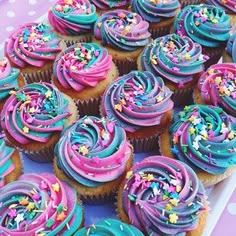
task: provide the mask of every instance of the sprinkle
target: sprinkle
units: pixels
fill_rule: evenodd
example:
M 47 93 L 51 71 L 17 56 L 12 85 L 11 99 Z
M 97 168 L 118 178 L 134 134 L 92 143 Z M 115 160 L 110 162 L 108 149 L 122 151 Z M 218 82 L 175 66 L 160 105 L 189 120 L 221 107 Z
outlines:
M 188 53 L 187 53 L 182 57 L 186 60 L 190 60 L 191 59 L 191 55 Z
M 46 98 L 50 98 L 52 95 L 52 91 L 48 90 L 45 94 Z
M 14 221 L 18 224 L 17 225 L 19 225 L 19 223 L 23 221 L 24 219 L 24 213 L 20 213 L 22 214 L 18 214 L 15 219 Z
M 173 198 L 175 199 L 170 199 L 169 201 L 173 206 L 177 207 L 179 202 L 179 199 Z
M 179 185 L 177 185 L 176 188 L 176 192 L 178 192 L 179 193 L 182 189 L 183 188 Z
M 137 197 L 136 196 L 135 194 L 130 194 L 129 193 L 128 198 L 131 202 L 135 202 Z
M 166 204 L 165 209 L 169 211 L 171 211 L 173 209 L 171 205 L 172 204 Z
M 117 111 L 122 112 L 122 108 L 121 104 L 115 104 L 115 107 L 114 105 L 115 110 L 119 110 Z
M 162 96 L 158 96 L 156 99 L 158 103 L 162 101 L 163 101 L 163 97 Z
M 29 204 L 28 198 L 22 198 L 19 202 L 20 205 L 25 206 Z
M 62 213 L 58 214 L 56 219 L 58 220 L 56 221 L 63 221 L 66 217 L 65 213 L 64 212 L 60 212 Z
M 8 215 L 10 218 L 14 218 L 17 214 L 16 213 L 16 209 L 10 209 L 8 213 Z
M 59 192 L 60 188 L 60 185 L 57 183 L 53 184 L 52 185 L 53 191 L 55 192 Z
M 47 219 L 46 226 L 47 228 L 51 228 L 54 224 L 54 220 L 53 219 L 49 219 L 48 221 Z
M 79 150 L 79 154 L 80 153 L 84 156 L 88 154 L 89 152 L 88 148 L 84 145 L 82 145 L 81 147 L 80 145 L 78 152 Z
M 175 224 L 176 224 L 178 220 L 178 215 L 177 217 L 176 213 L 171 214 L 169 215 L 169 219 L 170 223 Z
M 133 171 L 128 171 L 126 175 L 126 179 L 128 179 L 133 175 Z
M 35 208 L 35 204 L 32 202 L 30 202 L 26 208 L 29 212 L 30 211 L 34 209 Z
M 29 128 L 25 126 L 23 128 L 23 132 L 25 133 L 29 133 Z

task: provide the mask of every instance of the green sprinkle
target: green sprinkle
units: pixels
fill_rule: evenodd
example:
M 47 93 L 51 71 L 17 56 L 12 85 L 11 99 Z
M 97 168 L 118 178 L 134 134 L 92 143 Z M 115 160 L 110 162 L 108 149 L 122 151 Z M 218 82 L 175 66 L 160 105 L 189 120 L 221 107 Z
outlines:
M 49 219 L 48 221 L 47 219 L 46 226 L 47 228 L 51 228 L 53 226 L 54 222 L 54 220 L 53 219 Z
M 61 204 L 59 204 L 57 208 L 57 213 L 60 214 L 63 210 L 63 205 Z
M 136 198 L 137 198 L 136 195 L 132 194 L 129 194 L 128 197 L 131 202 L 135 202 Z

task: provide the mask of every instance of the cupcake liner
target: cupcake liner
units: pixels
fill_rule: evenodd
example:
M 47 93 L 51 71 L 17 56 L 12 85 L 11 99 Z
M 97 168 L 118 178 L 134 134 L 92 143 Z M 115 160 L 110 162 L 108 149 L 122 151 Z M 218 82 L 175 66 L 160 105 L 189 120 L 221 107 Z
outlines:
M 125 74 L 127 74 L 131 71 L 133 70 L 137 70 L 137 65 L 136 60 L 126 60 L 128 61 L 124 60 L 125 61 L 121 60 L 113 59 L 113 60 L 115 64 L 118 68 L 119 72 L 119 76 L 121 76 Z
M 99 116 L 99 108 L 101 100 L 101 97 L 96 97 L 98 98 L 91 98 L 87 100 L 74 100 L 78 109 L 78 110 L 80 117 L 87 115 Z
M 171 97 L 172 101 L 174 102 L 175 106 L 181 106 L 185 105 L 192 104 L 192 99 L 193 87 L 188 87 L 190 88 L 186 88 L 176 89 Z
M 200 4 L 204 2 L 203 0 L 180 0 L 181 8 L 183 8 L 188 5 L 196 5 Z
M 68 39 L 62 39 L 64 43 L 65 41 L 66 46 L 69 47 L 77 43 L 84 42 L 86 43 L 91 42 L 92 38 L 92 36 L 90 35 L 85 35 L 81 36 L 81 38 L 66 40 Z
M 158 142 L 160 134 L 160 133 L 155 134 L 155 135 L 143 138 L 128 138 L 134 149 L 134 152 L 138 153 L 141 152 L 146 152 L 156 149 L 154 150 L 159 150 Z
M 52 161 L 54 157 L 54 144 L 53 146 L 36 151 L 31 150 L 27 150 L 23 149 L 17 147 L 18 151 L 22 152 L 23 154 L 33 161 L 41 163 L 47 163 L 52 162 Z
M 210 48 L 202 46 L 202 53 L 208 56 L 209 56 L 209 60 L 208 60 L 204 63 L 205 67 L 205 70 L 207 70 L 211 65 L 216 64 L 217 64 L 221 57 L 223 53 L 225 46 L 223 46 L 215 48 Z
M 21 72 L 27 84 L 33 83 L 35 82 L 39 82 L 41 81 L 50 83 L 52 74 L 53 74 L 53 69 L 52 67 L 49 69 L 44 71 L 40 71 L 40 70 L 35 72 L 29 73 Z
M 170 26 L 167 26 L 159 28 L 153 28 L 149 27 L 149 32 L 151 33 L 151 37 L 154 39 L 158 38 L 159 37 L 164 36 L 170 33 L 170 30 L 172 25 L 168 25 Z

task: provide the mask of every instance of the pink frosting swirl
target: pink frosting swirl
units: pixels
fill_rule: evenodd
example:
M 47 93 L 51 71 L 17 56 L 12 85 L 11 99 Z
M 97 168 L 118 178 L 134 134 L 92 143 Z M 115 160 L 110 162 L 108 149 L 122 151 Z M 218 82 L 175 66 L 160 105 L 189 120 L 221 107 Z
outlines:
M 28 23 L 21 26 L 12 33 L 9 37 L 5 43 L 5 54 L 12 63 L 18 67 L 23 68 L 30 65 L 37 67 L 43 67 L 48 61 L 52 61 L 56 58 L 56 54 L 61 51 L 59 44 L 60 40 L 53 34 L 51 27 L 47 25 L 40 23 Z
M 54 87 L 50 84 L 46 83 L 32 83 L 34 84 L 29 84 L 23 87 L 19 90 L 15 92 L 9 97 L 4 105 L 1 115 L 2 115 L 1 125 L 3 129 L 7 131 L 12 138 L 16 141 L 21 144 L 26 144 L 35 141 L 44 143 L 48 141 L 52 134 L 55 132 L 61 131 L 64 127 L 65 119 L 71 115 L 68 111 L 68 102 L 60 92 Z
M 65 183 L 57 179 L 54 175 L 46 173 L 39 174 L 27 174 L 23 175 L 16 181 L 12 182 L 0 189 L 0 213 L 1 217 L 0 222 L 0 235 L 12 235 L 16 236 L 31 235 L 29 236 L 38 235 L 72 235 L 78 229 L 82 222 L 82 207 L 78 204 L 75 190 Z
M 108 71 L 111 69 L 112 63 L 112 57 L 109 55 L 107 50 L 94 43 L 80 43 L 82 44 L 77 44 L 70 47 L 60 54 L 58 56 L 54 63 L 53 72 L 54 76 L 63 87 L 67 89 L 71 89 L 76 91 L 80 91 L 87 87 L 95 87 L 99 81 L 106 79 Z
M 204 73 L 202 75 L 199 80 L 198 85 L 202 98 L 205 103 L 210 105 L 219 106 L 228 113 L 236 117 L 236 64 L 232 63 L 223 63 L 221 64 L 217 64 L 213 65 Z

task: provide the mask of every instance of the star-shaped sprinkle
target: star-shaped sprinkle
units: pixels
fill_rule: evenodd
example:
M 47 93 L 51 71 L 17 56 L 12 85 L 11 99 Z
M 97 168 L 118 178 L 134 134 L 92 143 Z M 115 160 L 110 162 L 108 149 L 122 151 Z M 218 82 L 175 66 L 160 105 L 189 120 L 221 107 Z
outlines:
M 78 152 L 84 156 L 88 154 L 89 152 L 88 148 L 84 145 L 82 145 L 83 146 L 80 146 L 78 151 L 80 151 Z
M 46 227 L 49 228 L 51 228 L 54 224 L 54 220 L 52 219 L 48 219 L 46 223 Z
M 175 199 L 170 199 L 169 201 L 173 206 L 177 207 L 179 202 L 179 199 L 173 198 Z
M 25 126 L 23 128 L 23 132 L 25 133 L 29 133 L 29 128 Z
M 54 192 L 59 192 L 60 188 L 60 185 L 57 183 L 53 184 L 52 183 L 52 188 Z
M 23 199 L 19 200 L 19 204 L 23 206 L 25 206 L 29 204 L 29 202 L 28 198 L 21 198 Z
M 114 108 L 116 108 L 114 109 L 120 112 L 122 112 L 122 108 L 121 104 L 115 104 Z
M 163 97 L 162 96 L 158 96 L 156 99 L 158 103 L 162 101 L 163 101 Z
M 126 179 L 128 179 L 133 175 L 133 171 L 128 171 L 126 175 Z
M 191 135 L 195 133 L 195 129 L 192 125 L 189 129 L 189 134 L 191 134 Z
M 52 91 L 48 90 L 45 94 L 46 98 L 50 98 L 52 95 Z
M 165 207 L 165 209 L 169 211 L 173 209 L 171 205 L 172 204 L 167 204 Z
M 188 53 L 187 53 L 182 57 L 186 60 L 190 60 L 191 59 L 191 55 Z
M 35 208 L 35 204 L 33 202 L 29 202 L 29 203 L 26 208 L 29 212 L 30 211 L 34 209 Z
M 36 111 L 34 107 L 32 107 L 29 109 L 29 113 L 34 113 Z
M 59 221 L 63 221 L 66 217 L 65 213 L 62 211 L 62 212 L 58 214 L 56 220 Z
M 177 223 L 179 217 L 175 214 L 177 213 L 173 213 L 169 215 L 169 219 L 170 223 L 175 224 Z
M 20 222 L 24 221 L 24 213 L 20 213 L 22 214 L 17 214 L 16 218 L 15 219 L 16 224 L 17 223 L 18 226 Z
M 17 215 L 16 211 L 17 210 L 13 208 L 9 210 L 8 215 L 10 218 L 13 218 Z

